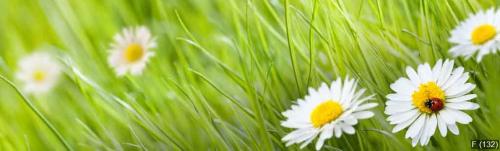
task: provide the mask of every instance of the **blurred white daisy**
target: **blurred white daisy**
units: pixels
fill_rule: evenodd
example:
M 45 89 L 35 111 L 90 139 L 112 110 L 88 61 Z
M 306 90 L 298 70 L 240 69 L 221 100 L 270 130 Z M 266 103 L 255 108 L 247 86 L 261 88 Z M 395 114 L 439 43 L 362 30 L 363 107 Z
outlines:
M 302 143 L 301 148 L 303 148 L 319 136 L 315 146 L 317 150 L 321 149 L 325 140 L 331 138 L 334 133 L 337 138 L 344 132 L 348 134 L 354 134 L 356 130 L 352 127 L 358 123 L 358 119 L 366 119 L 372 117 L 374 113 L 366 110 L 377 106 L 377 103 L 364 103 L 364 102 L 373 98 L 373 95 L 365 97 L 362 96 L 366 89 L 357 90 L 357 82 L 353 79 L 346 78 L 342 84 L 342 79 L 338 79 L 332 83 L 330 87 L 326 83 L 322 83 L 320 88 L 316 90 L 309 88 L 309 93 L 304 99 L 298 99 L 297 104 L 292 106 L 291 109 L 282 113 L 287 119 L 281 123 L 283 127 L 296 129 L 281 139 L 285 141 L 287 146 L 297 143 Z
M 417 71 L 410 67 L 405 68 L 409 78 L 402 77 L 389 86 L 395 93 L 387 95 L 388 100 L 386 103 L 385 113 L 389 115 L 387 119 L 391 124 L 395 124 L 393 134 L 408 127 L 405 137 L 412 139 L 412 145 L 416 146 L 419 141 L 422 146 L 427 144 L 437 129 L 438 128 L 442 136 L 446 136 L 448 128 L 453 134 L 458 135 L 459 133 L 456 123 L 467 124 L 471 122 L 472 118 L 460 110 L 473 110 L 479 108 L 480 105 L 467 101 L 476 98 L 476 94 L 467 94 L 475 88 L 475 84 L 467 83 L 469 76 L 463 67 L 453 68 L 455 62 L 447 60 L 443 63 L 440 59 L 431 70 L 430 64 L 425 64 L 419 65 Z
M 453 47 L 448 51 L 454 56 L 463 56 L 467 59 L 471 57 L 477 53 L 477 62 L 481 61 L 484 55 L 497 52 L 500 48 L 500 37 L 497 33 L 499 32 L 500 28 L 500 11 L 496 11 L 495 9 L 490 9 L 485 12 L 481 11 L 476 14 L 470 15 L 468 19 L 460 23 L 451 33 L 451 37 L 449 38 L 449 42 L 457 45 Z
M 156 48 L 156 43 L 150 32 L 146 27 L 142 26 L 135 28 L 128 28 L 124 29 L 122 33 L 115 35 L 114 42 L 111 46 L 111 53 L 108 59 L 109 64 L 114 68 L 118 76 L 122 76 L 130 72 L 133 75 L 137 75 L 141 74 L 146 64 L 150 57 L 154 56 L 154 52 L 149 49 Z
M 61 68 L 60 64 L 51 58 L 49 54 L 45 53 L 38 52 L 22 58 L 18 64 L 19 66 L 19 70 L 15 76 L 24 84 L 24 92 L 29 93 L 43 93 L 48 91 L 56 85 L 61 73 Z

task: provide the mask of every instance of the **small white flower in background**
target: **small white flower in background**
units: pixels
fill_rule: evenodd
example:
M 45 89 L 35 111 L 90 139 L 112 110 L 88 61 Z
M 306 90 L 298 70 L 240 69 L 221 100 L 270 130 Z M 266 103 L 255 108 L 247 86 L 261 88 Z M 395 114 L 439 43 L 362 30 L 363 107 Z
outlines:
M 468 19 L 460 23 L 451 33 L 451 37 L 449 38 L 449 42 L 457 45 L 453 47 L 448 51 L 454 56 L 463 56 L 467 58 L 467 59 L 473 56 L 477 53 L 477 62 L 480 62 L 484 56 L 484 55 L 497 52 L 500 48 L 500 36 L 498 36 L 498 32 L 500 32 L 500 11 L 496 11 L 495 9 L 490 9 L 485 12 L 481 11 L 476 14 L 470 15 Z
M 443 138 L 447 133 L 448 128 L 452 134 L 458 135 L 459 131 L 456 123 L 467 124 L 471 122 L 472 118 L 461 110 L 474 110 L 479 108 L 478 104 L 468 101 L 477 97 L 475 94 L 467 94 L 475 88 L 475 84 L 467 83 L 469 76 L 463 67 L 453 68 L 454 62 L 450 60 L 443 61 L 439 60 L 432 69 L 428 63 L 419 65 L 417 71 L 410 67 L 405 68 L 409 78 L 403 77 L 399 79 L 390 86 L 395 93 L 387 95 L 388 100 L 386 103 L 385 113 L 389 115 L 387 119 L 390 123 L 396 125 L 393 130 L 393 134 L 408 127 L 405 137 L 412 139 L 412 145 L 416 146 L 419 141 L 422 146 L 427 144 L 438 128 Z
M 295 130 L 282 138 L 282 141 L 285 141 L 287 146 L 297 143 L 302 143 L 301 148 L 303 148 L 319 136 L 315 146 L 317 150 L 321 149 L 325 140 L 331 138 L 334 133 L 338 139 L 343 133 L 352 134 L 356 133 L 353 126 L 357 124 L 359 119 L 366 119 L 372 117 L 374 113 L 366 110 L 377 106 L 377 103 L 364 103 L 364 102 L 373 98 L 373 95 L 365 97 L 362 97 L 366 89 L 357 90 L 357 82 L 353 79 L 346 78 L 344 82 L 339 78 L 329 86 L 323 82 L 318 90 L 316 90 L 309 88 L 309 94 L 303 99 L 298 99 L 296 105 L 292 105 L 291 109 L 282 113 L 287 119 L 281 123 L 282 126 L 295 129 Z
M 50 90 L 56 85 L 61 73 L 62 68 L 58 62 L 47 53 L 37 52 L 32 54 L 21 59 L 18 64 L 19 66 L 19 70 L 16 75 L 17 79 L 24 83 L 24 91 L 27 93 L 44 93 Z
M 108 59 L 109 64 L 114 68 L 118 76 L 122 76 L 130 72 L 133 75 L 137 75 L 141 74 L 146 65 L 146 64 L 150 57 L 154 56 L 154 52 L 149 49 L 156 48 L 157 45 L 152 36 L 149 30 L 145 26 L 134 28 L 128 28 L 124 29 L 122 33 L 115 35 L 114 42 L 111 46 L 111 53 Z

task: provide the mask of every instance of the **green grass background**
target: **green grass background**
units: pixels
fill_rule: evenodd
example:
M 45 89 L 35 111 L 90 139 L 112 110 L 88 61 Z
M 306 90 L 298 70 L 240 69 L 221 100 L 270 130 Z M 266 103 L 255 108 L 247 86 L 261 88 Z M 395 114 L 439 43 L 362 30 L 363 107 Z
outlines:
M 404 68 L 426 62 L 433 63 L 441 58 L 451 58 L 447 50 L 452 46 L 447 42 L 450 30 L 471 13 L 497 6 L 500 0 L 261 0 L 0 0 L 0 73 L 21 87 L 20 82 L 15 80 L 18 59 L 40 49 L 54 53 L 65 66 L 64 75 L 55 89 L 44 95 L 27 97 L 40 111 L 74 150 L 298 150 L 298 144 L 286 148 L 280 139 L 292 130 L 280 127 L 281 112 L 287 110 L 296 99 L 304 96 L 308 87 L 318 87 L 321 82 L 329 83 L 338 77 L 350 76 L 359 79 L 360 85 L 376 95 L 376 100 L 380 105 L 374 109 L 375 117 L 358 123 L 355 135 L 346 135 L 328 140 L 323 150 L 468 150 L 471 139 L 500 139 L 500 54 L 490 54 L 480 63 L 470 60 L 456 59 L 456 65 L 464 66 L 471 74 L 470 82 L 478 85 L 474 91 L 479 97 L 473 101 L 480 104 L 480 109 L 466 112 L 474 119 L 470 125 L 459 125 L 460 135 L 456 136 L 449 133 L 444 139 L 437 132 L 427 146 L 412 148 L 410 140 L 404 139 L 405 130 L 395 134 L 391 133 L 392 127 L 385 120 L 384 108 L 385 96 L 391 92 L 389 85 L 401 76 L 405 76 Z M 44 123 L 23 101 L 21 97 L 5 82 L 0 82 L 0 150 L 64 150 L 62 143 Z M 150 28 L 159 45 L 143 74 L 139 76 L 117 77 L 107 63 L 108 50 L 114 34 L 119 33 L 123 27 L 144 25 Z M 304 150 L 314 150 L 314 145 L 310 145 Z

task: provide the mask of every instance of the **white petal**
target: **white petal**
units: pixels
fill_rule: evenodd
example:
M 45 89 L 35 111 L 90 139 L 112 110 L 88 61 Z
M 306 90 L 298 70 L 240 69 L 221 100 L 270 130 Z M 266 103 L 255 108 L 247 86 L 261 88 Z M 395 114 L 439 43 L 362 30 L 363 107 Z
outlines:
M 341 89 L 342 83 L 341 85 L 341 80 L 340 78 L 338 79 L 332 83 L 330 90 L 331 91 L 330 93 L 332 94 L 332 98 L 335 100 L 340 100 L 341 94 Z
M 390 88 L 394 91 L 400 94 L 407 95 L 411 95 L 411 94 L 416 88 L 412 83 L 411 81 L 405 78 L 401 78 L 397 80 L 397 81 L 390 85 Z
M 308 89 L 308 95 L 311 96 L 318 96 L 319 94 L 314 88 L 310 87 Z
M 405 106 L 412 105 L 412 102 L 406 101 L 387 101 L 386 104 L 386 106 Z
M 296 142 L 300 142 L 300 140 L 304 140 L 308 138 L 313 135 L 315 130 L 313 129 L 300 129 L 293 131 L 282 138 L 282 141 L 287 141 L 292 144 Z
M 453 114 L 456 121 L 457 122 L 463 124 L 467 124 L 471 122 L 472 122 L 472 118 L 467 114 L 461 111 L 457 110 L 451 110 L 449 111 Z
M 453 124 L 455 123 L 455 119 L 454 116 L 455 116 L 451 111 L 450 109 L 444 108 L 443 110 L 439 111 L 439 113 L 442 118 L 446 124 Z
M 404 112 L 415 108 L 416 107 L 409 103 L 400 103 L 396 105 L 387 106 L 384 112 L 385 113 L 389 115 L 393 114 L 398 113 Z
M 290 145 L 302 142 L 309 143 L 311 143 L 307 141 L 311 139 L 311 138 L 313 139 L 317 136 L 318 132 L 314 132 L 310 133 L 307 133 L 301 136 L 294 139 L 290 140 L 286 143 L 286 146 L 290 146 Z
M 127 67 L 119 66 L 121 67 L 116 67 L 115 69 L 117 76 L 123 76 L 127 73 L 129 69 Z
M 427 122 L 428 127 L 426 127 L 426 135 L 429 137 L 434 135 L 437 125 L 437 118 L 435 114 L 432 114 L 429 119 L 428 124 Z
M 405 138 L 413 138 L 417 136 L 420 131 L 423 127 L 425 123 L 426 119 L 427 119 L 425 114 L 422 114 L 410 127 L 407 132 L 405 136 Z
M 344 125 L 343 127 L 342 125 L 342 130 L 348 134 L 354 134 L 355 132 L 355 130 L 352 126 L 348 125 Z
M 361 100 L 365 99 L 369 100 L 373 98 L 374 95 L 371 95 L 364 98 L 360 99 L 362 95 L 363 95 L 366 90 L 367 89 L 360 89 L 359 91 L 355 93 L 352 97 L 352 100 L 360 103 L 364 102 Z
M 352 114 L 352 116 L 356 117 L 358 119 L 366 119 L 371 117 L 375 114 L 373 112 L 369 111 L 360 111 L 362 112 L 357 112 Z
M 345 78 L 343 87 L 340 99 L 341 104 L 342 103 L 349 104 L 351 100 L 349 99 L 351 90 L 352 90 L 354 82 L 354 80 L 350 80 L 347 78 Z
M 317 142 L 315 148 L 316 146 L 316 150 L 320 150 L 324 143 L 325 139 L 331 138 L 333 134 L 333 126 L 329 125 L 326 126 L 328 127 L 325 127 L 324 131 L 321 133 L 319 138 Z
M 395 114 L 388 117 L 387 120 L 390 121 L 391 124 L 398 124 L 408 120 L 420 112 L 419 111 L 418 109 L 414 109 L 412 110 L 398 114 Z
M 324 97 L 326 95 L 330 95 L 329 90 L 330 90 L 326 83 L 322 83 L 319 89 L 318 90 L 319 95 Z M 327 98 L 323 98 L 321 99 L 325 99 Z
M 456 98 L 448 99 L 447 98 L 446 102 L 461 102 L 470 100 L 475 98 L 478 96 L 475 94 L 469 94 L 467 95 L 461 96 Z
M 447 125 L 449 130 L 450 130 L 450 132 L 456 135 L 457 135 L 459 134 L 459 130 L 457 126 L 455 125 L 457 124 L 449 124 Z
M 311 126 L 311 124 L 309 123 L 304 122 L 300 123 L 302 122 L 289 121 L 285 121 L 280 124 L 284 127 L 291 128 L 306 128 Z
M 361 105 L 354 110 L 355 111 L 360 111 L 370 109 L 377 106 L 379 104 L 375 103 L 367 103 L 362 105 Z
M 451 88 L 445 91 L 447 97 L 452 98 L 461 96 L 466 94 L 473 90 L 475 87 L 475 85 L 473 84 L 467 83 L 462 86 L 464 87 L 461 87 Z
M 441 71 L 442 65 L 442 61 L 443 60 L 439 59 L 434 66 L 432 70 L 432 81 L 436 81 L 439 77 Z
M 144 63 L 137 63 L 137 64 L 130 67 L 130 71 L 131 75 L 141 75 L 143 71 L 144 67 L 145 69 L 146 64 Z
M 461 110 L 474 110 L 479 108 L 479 105 L 475 103 L 469 102 L 457 102 L 455 103 L 447 103 L 446 106 L 447 107 L 454 109 Z
M 352 116 L 349 116 L 343 119 L 343 122 L 346 124 L 350 125 L 354 125 L 358 123 L 358 122 L 357 118 L 356 118 L 351 115 Z
M 441 115 L 439 114 L 437 115 L 438 127 L 440 131 L 441 135 L 441 136 L 445 137 L 447 133 L 446 122 L 443 120 Z
M 315 137 L 311 137 L 309 138 L 302 143 L 300 147 L 300 149 L 303 149 L 305 147 L 313 141 Z
M 421 133 L 419 137 L 413 139 L 415 139 L 419 138 L 419 141 L 421 146 L 425 146 L 426 144 L 426 140 L 430 137 L 426 134 L 428 133 L 427 130 L 428 130 L 430 126 L 431 125 L 427 124 L 423 126 L 425 127 L 421 130 Z M 427 122 L 429 122 L 428 120 Z
M 426 63 L 422 65 L 419 65 L 418 69 L 418 73 L 420 77 L 422 83 L 423 82 L 427 82 L 432 80 L 432 71 L 429 64 L 427 63 Z
M 466 44 L 462 44 L 460 45 L 455 46 L 451 48 L 450 48 L 449 52 L 455 57 L 459 56 L 463 56 L 467 58 L 471 57 L 473 53 L 474 53 L 478 50 L 472 45 Z
M 407 67 L 406 70 L 407 74 L 409 78 L 415 86 L 417 86 L 421 83 L 420 79 L 418 75 L 414 69 L 410 67 Z
M 406 121 L 402 123 L 397 125 L 393 128 L 392 132 L 395 133 L 407 127 L 416 120 L 419 116 L 420 115 L 422 114 L 418 113 L 414 115 Z
M 440 86 L 442 86 L 448 79 L 453 69 L 453 67 L 454 61 L 452 60 L 446 60 L 443 64 L 443 66 L 439 77 L 437 81 L 437 84 Z
M 411 101 L 411 96 L 409 95 L 404 95 L 393 93 L 394 94 L 390 94 L 385 97 L 389 99 L 389 100 L 396 101 Z
M 464 85 L 467 81 L 469 77 L 469 76 L 468 72 L 466 72 L 462 74 L 461 77 L 451 84 L 451 85 L 447 87 L 443 87 L 443 90 L 446 90 L 450 88 L 457 87 Z
M 374 95 L 369 95 L 371 96 L 367 96 L 362 98 L 357 99 L 356 102 L 357 103 L 361 104 L 362 103 L 368 100 L 372 100 L 374 97 Z M 360 92 L 365 90 L 366 89 L 361 89 Z
M 416 146 L 416 145 L 420 139 L 421 137 L 425 137 L 423 136 L 425 132 L 424 127 L 425 129 L 425 122 L 428 120 L 424 120 L 424 123 L 422 127 L 418 130 L 417 131 L 417 135 L 413 137 L 409 137 L 413 139 L 412 141 L 412 145 L 413 147 Z M 424 113 L 422 116 L 426 116 Z
M 414 138 L 416 139 L 412 139 L 412 147 L 415 147 L 418 143 L 419 138 Z
M 340 127 L 339 126 L 335 126 L 334 128 L 335 132 L 335 135 L 338 139 L 342 134 L 342 132 Z
M 459 67 L 459 68 L 454 69 L 451 76 L 450 77 L 441 87 L 443 90 L 447 90 L 451 85 L 455 84 L 456 81 L 462 76 L 464 69 L 463 67 Z
M 489 53 L 491 48 L 487 46 L 483 46 L 480 50 L 478 54 L 477 55 L 477 59 L 476 57 L 477 61 L 476 59 L 477 62 L 481 62 L 481 61 L 484 56 L 485 55 Z

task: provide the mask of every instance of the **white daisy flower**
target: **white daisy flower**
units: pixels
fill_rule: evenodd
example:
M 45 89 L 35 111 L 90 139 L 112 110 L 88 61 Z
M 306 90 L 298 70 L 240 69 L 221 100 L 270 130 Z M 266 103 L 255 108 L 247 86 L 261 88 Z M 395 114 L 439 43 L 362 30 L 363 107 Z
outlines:
M 302 143 L 301 148 L 303 148 L 311 142 L 319 135 L 315 148 L 318 150 L 323 146 L 325 140 L 331 138 L 334 133 L 338 139 L 343 133 L 354 134 L 356 130 L 352 127 L 357 124 L 359 119 L 366 119 L 372 117 L 374 113 L 366 110 L 377 106 L 377 103 L 364 103 L 364 102 L 373 98 L 373 95 L 365 97 L 362 96 L 366 89 L 357 90 L 357 82 L 353 79 L 346 78 L 342 84 L 342 79 L 338 79 L 332 83 L 330 87 L 326 83 L 322 83 L 320 88 L 316 90 L 309 88 L 309 95 L 305 96 L 305 99 L 298 99 L 296 105 L 292 105 L 291 109 L 282 113 L 287 119 L 281 123 L 283 127 L 296 129 L 281 139 L 285 142 L 287 146 L 297 143 Z
M 149 50 L 156 47 L 157 45 L 149 30 L 145 27 L 141 26 L 136 28 L 128 28 L 124 29 L 122 33 L 115 35 L 114 40 L 116 41 L 111 46 L 111 53 L 108 59 L 109 64 L 114 68 L 118 76 L 123 76 L 129 72 L 133 75 L 137 75 L 141 74 L 146 64 L 150 57 L 154 56 L 154 52 Z
M 500 36 L 497 34 L 500 30 L 500 11 L 496 11 L 495 9 L 490 9 L 485 12 L 481 11 L 476 14 L 470 15 L 468 19 L 460 23 L 451 33 L 451 36 L 448 41 L 457 45 L 453 47 L 448 51 L 454 56 L 463 56 L 468 59 L 477 53 L 477 62 L 480 62 L 484 55 L 497 52 L 500 48 Z
M 24 83 L 24 91 L 27 93 L 43 93 L 48 91 L 56 85 L 61 73 L 62 68 L 61 68 L 60 64 L 51 58 L 49 54 L 37 52 L 26 57 L 22 58 L 18 64 L 19 66 L 19 70 L 16 75 L 17 79 Z
M 439 60 L 432 69 L 428 63 L 419 65 L 417 71 L 410 67 L 405 68 L 409 78 L 402 77 L 389 86 L 395 93 L 387 95 L 388 100 L 386 103 L 385 113 L 390 116 L 386 119 L 395 126 L 392 132 L 395 133 L 409 127 L 404 137 L 412 139 L 412 145 L 416 146 L 419 141 L 422 146 L 427 144 L 437 129 L 438 128 L 442 136 L 446 136 L 448 128 L 453 134 L 458 135 L 459 133 L 456 123 L 467 124 L 471 122 L 472 118 L 461 110 L 474 110 L 479 108 L 480 105 L 467 101 L 476 98 L 476 94 L 467 94 L 475 88 L 475 84 L 467 83 L 469 76 L 462 67 L 454 68 L 454 61 L 450 60 L 443 61 Z

